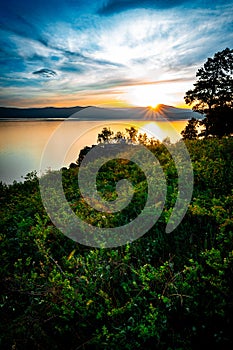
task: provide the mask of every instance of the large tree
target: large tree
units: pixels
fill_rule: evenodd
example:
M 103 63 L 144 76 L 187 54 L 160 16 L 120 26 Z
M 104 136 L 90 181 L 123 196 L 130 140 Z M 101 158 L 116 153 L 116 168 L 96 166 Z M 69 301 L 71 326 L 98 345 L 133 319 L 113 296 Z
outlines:
M 186 104 L 192 105 L 193 110 L 205 114 L 205 117 L 202 123 L 205 127 L 204 132 L 204 136 L 213 135 L 221 136 L 233 133 L 233 50 L 228 48 L 224 50 L 216 53 L 213 58 L 208 58 L 204 66 L 199 69 L 196 74 L 197 80 L 194 85 L 194 89 L 186 92 L 185 99 Z

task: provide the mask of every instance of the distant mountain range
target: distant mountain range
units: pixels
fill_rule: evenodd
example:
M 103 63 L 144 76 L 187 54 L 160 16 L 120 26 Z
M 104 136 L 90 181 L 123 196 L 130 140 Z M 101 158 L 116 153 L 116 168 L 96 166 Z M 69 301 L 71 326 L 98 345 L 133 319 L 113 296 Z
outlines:
M 82 107 L 76 106 L 78 107 L 56 108 L 56 107 L 34 108 L 14 108 L 0 107 L 0 118 L 7 119 L 15 118 L 20 119 L 28 118 L 32 119 L 43 118 L 41 119 L 48 118 L 67 118 L 71 115 L 77 112 L 86 108 L 88 107 Z
M 73 120 L 87 121 L 107 120 L 142 120 L 161 121 L 165 120 L 170 121 L 191 119 L 193 117 L 199 119 L 203 119 L 202 115 L 189 109 L 178 108 L 161 104 L 156 107 L 157 108 L 145 107 L 115 108 L 85 107 L 78 107 L 57 108 L 53 107 L 39 108 L 29 108 L 25 109 L 21 108 L 12 108 L 0 107 L 0 118 L 9 120 L 12 119 L 58 119 L 64 119 L 69 118 Z

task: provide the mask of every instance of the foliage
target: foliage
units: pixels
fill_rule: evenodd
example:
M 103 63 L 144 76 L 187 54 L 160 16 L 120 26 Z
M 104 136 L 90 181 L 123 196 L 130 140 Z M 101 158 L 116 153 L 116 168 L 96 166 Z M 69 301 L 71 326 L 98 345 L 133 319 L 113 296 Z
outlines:
M 78 166 L 80 166 L 82 162 L 82 161 L 87 153 L 95 146 L 93 145 L 92 147 L 88 146 L 86 146 L 80 151 L 79 156 L 76 162 Z M 100 133 L 98 137 L 100 140 L 101 136 Z M 74 165 L 73 167 L 75 167 Z
M 98 141 L 99 143 L 104 142 L 102 143 L 107 142 L 109 142 L 109 139 L 110 141 L 112 134 L 113 136 L 113 132 L 109 129 L 111 128 L 107 128 L 105 126 L 100 134 L 98 134 Z
M 185 101 L 188 105 L 192 105 L 194 110 L 199 112 L 205 114 L 205 118 L 202 123 L 206 127 L 202 136 L 215 135 L 219 136 L 228 135 L 233 132 L 233 54 L 233 50 L 227 48 L 225 50 L 216 53 L 213 58 L 208 58 L 203 67 L 202 67 L 196 72 L 197 81 L 194 85 L 194 89 L 186 92 Z
M 1 211 L 0 216 L 1 230 L 0 243 L 1 253 L 0 276 L 1 280 L 0 311 L 0 349 L 98 349 L 158 349 L 162 350 L 173 349 L 188 350 L 202 347 L 228 349 L 232 345 L 233 309 L 233 196 L 232 188 L 233 138 L 215 139 L 185 140 L 191 157 L 195 178 L 193 197 L 186 216 L 176 230 L 170 234 L 164 233 L 164 227 L 177 197 L 177 174 L 175 165 L 166 147 L 158 142 L 152 142 L 148 147 L 159 160 L 167 180 L 167 198 L 163 213 L 158 221 L 147 234 L 130 244 L 112 249 L 98 249 L 83 246 L 67 238 L 54 227 L 42 205 L 36 173 L 29 174 L 23 183 L 15 182 L 11 185 L 0 184 Z M 134 201 L 127 209 L 108 218 L 98 211 L 94 212 L 83 201 L 77 185 L 78 166 L 63 170 L 63 184 L 66 197 L 73 210 L 92 224 L 102 226 L 111 223 L 115 225 L 122 224 L 135 217 L 145 202 L 147 189 L 145 175 L 133 163 L 114 160 L 102 167 L 97 179 L 97 187 L 104 197 L 111 200 L 114 196 L 116 181 L 123 177 L 129 177 L 135 189 Z M 176 149 L 179 143 L 170 146 Z
M 114 132 L 109 128 L 104 127 L 101 133 L 98 134 L 97 143 L 140 143 L 146 145 L 148 145 L 148 143 L 152 143 L 156 141 L 153 138 L 151 139 L 148 138 L 146 133 L 143 134 L 139 133 L 138 135 L 138 131 L 135 127 L 125 128 L 125 133 L 123 132 L 117 131 L 114 135 Z M 83 148 L 84 155 L 89 151 L 88 147 Z

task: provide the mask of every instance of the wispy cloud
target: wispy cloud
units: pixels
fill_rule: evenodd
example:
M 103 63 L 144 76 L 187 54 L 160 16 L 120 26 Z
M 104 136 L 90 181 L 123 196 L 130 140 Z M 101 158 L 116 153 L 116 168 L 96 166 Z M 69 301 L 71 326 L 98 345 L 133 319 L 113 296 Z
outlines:
M 214 0 L 216 1 L 206 0 L 204 3 L 202 0 L 191 2 L 188 0 L 175 0 L 177 1 L 171 0 L 106 0 L 98 10 L 98 14 L 107 16 L 119 13 L 127 10 L 144 9 L 168 10 L 181 7 L 188 8 L 205 7 L 212 8 L 217 6 L 231 3 L 231 0 Z
M 3 6 L 3 14 L 0 27 L 0 44 L 1 84 L 4 88 L 1 92 L 1 103 L 16 104 L 20 105 L 28 103 L 59 104 L 63 101 L 89 101 L 89 105 L 101 100 L 95 96 L 104 96 L 117 104 L 121 101 L 127 101 L 127 93 L 133 91 L 134 87 L 140 91 L 140 86 L 148 86 L 145 90 L 157 91 L 155 85 L 166 90 L 169 98 L 172 93 L 170 86 L 174 89 L 173 94 L 177 99 L 174 103 L 179 104 L 189 84 L 190 89 L 195 79 L 195 71 L 203 64 L 207 57 L 213 56 L 215 52 L 222 50 L 233 43 L 232 1 L 208 0 L 193 3 L 187 0 L 173 1 L 146 0 L 136 1 L 122 1 L 109 0 L 86 2 L 73 0 L 49 1 L 41 0 L 40 5 L 28 3 L 24 1 L 9 0 Z M 54 11 L 55 2 L 60 10 L 55 18 Z
M 108 0 L 107 2 L 103 4 L 103 5 L 98 12 L 101 14 L 105 15 L 109 15 L 131 9 L 137 9 L 141 8 L 150 9 L 168 9 L 176 7 L 188 1 L 186 0 L 175 0 L 177 1 L 171 0 L 139 0 L 141 1 L 133 0 Z

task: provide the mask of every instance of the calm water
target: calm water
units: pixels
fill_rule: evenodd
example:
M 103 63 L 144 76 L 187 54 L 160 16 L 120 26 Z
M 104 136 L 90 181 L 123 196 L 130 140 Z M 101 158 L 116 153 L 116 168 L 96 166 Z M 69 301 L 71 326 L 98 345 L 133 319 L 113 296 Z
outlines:
M 180 131 L 184 129 L 187 121 L 183 120 L 170 123 L 168 122 L 150 122 L 146 121 L 138 122 L 132 122 L 88 121 L 4 121 L 0 122 L 0 181 L 7 183 L 11 183 L 15 180 L 20 181 L 29 172 L 35 170 L 40 174 L 47 169 L 58 169 L 62 166 L 67 166 L 78 158 L 79 151 L 85 146 L 96 143 L 98 133 L 102 130 L 104 126 L 109 127 L 114 131 L 122 131 L 127 127 L 134 126 L 141 132 L 147 132 L 148 136 L 153 136 L 161 140 L 168 136 L 174 141 L 178 139 Z M 49 142 L 49 148 L 45 147 Z M 44 164 L 42 169 L 41 162 Z M 66 151 L 64 157 L 64 148 Z M 62 160 L 60 156 L 62 153 Z

